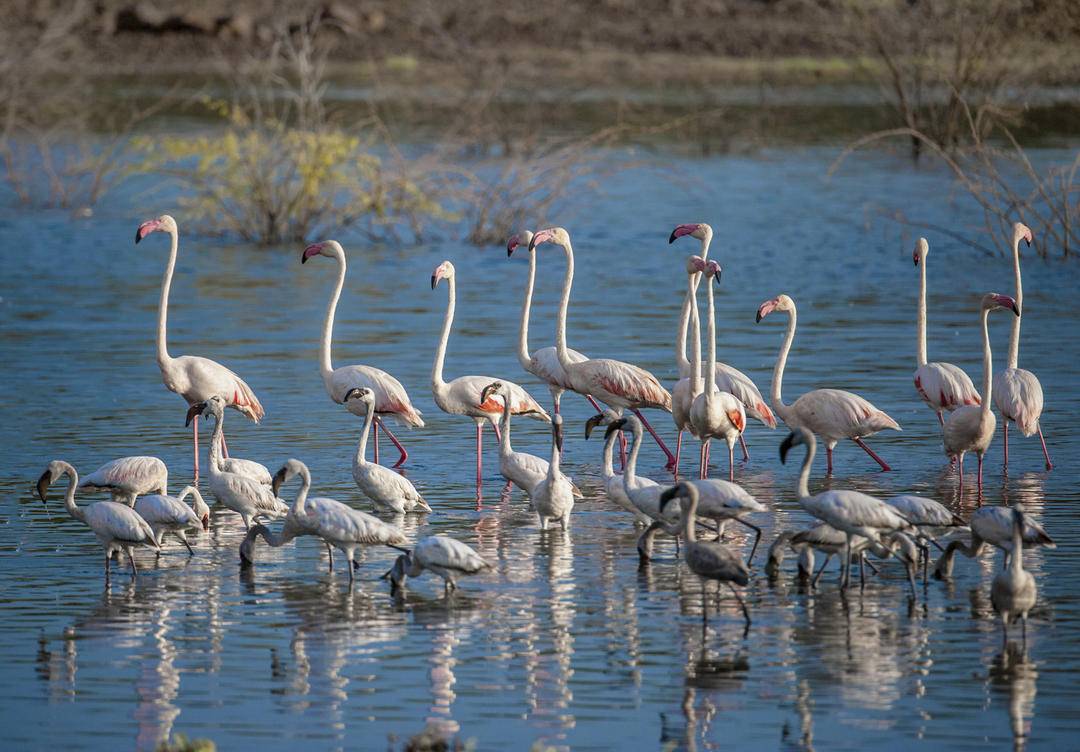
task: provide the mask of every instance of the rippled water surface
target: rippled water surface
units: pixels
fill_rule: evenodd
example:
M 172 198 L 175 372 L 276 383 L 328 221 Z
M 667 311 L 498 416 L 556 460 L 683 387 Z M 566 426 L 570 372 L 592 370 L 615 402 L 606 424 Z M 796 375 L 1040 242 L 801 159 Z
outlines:
M 582 439 L 588 404 L 568 394 L 566 462 L 584 491 L 568 535 L 541 532 L 519 491 L 502 497 L 494 445 L 486 447 L 484 498 L 478 510 L 473 482 L 472 422 L 440 413 L 429 396 L 429 369 L 447 290 L 429 290 L 430 270 L 445 257 L 457 264 L 460 297 L 447 374 L 482 373 L 519 380 L 547 405 L 547 391 L 520 370 L 513 353 L 525 259 L 440 239 L 416 248 L 370 248 L 347 242 L 351 266 L 338 317 L 335 363 L 366 362 L 388 369 L 406 385 L 429 426 L 402 434 L 413 454 L 407 470 L 436 511 L 404 523 L 409 537 L 446 532 L 470 544 L 497 566 L 445 600 L 439 582 L 425 575 L 397 600 L 380 579 L 396 552 L 370 549 L 352 591 L 343 572 L 327 573 L 325 549 L 312 538 L 260 554 L 253 570 L 238 568 L 241 520 L 219 506 L 192 559 L 173 542 L 156 563 L 147 551 L 137 583 L 121 572 L 104 589 L 99 545 L 56 501 L 48 513 L 29 491 L 49 459 L 64 458 L 86 473 L 111 457 L 148 452 L 168 462 L 174 492 L 191 479 L 190 436 L 183 427 L 185 404 L 163 388 L 154 360 L 155 311 L 168 238 L 131 245 L 135 224 L 174 206 L 118 197 L 89 220 L 9 209 L 0 210 L 3 438 L 0 442 L 0 716 L 5 748 L 150 748 L 173 731 L 213 739 L 223 749 L 381 748 L 430 726 L 493 750 L 544 744 L 577 749 L 980 748 L 1072 746 L 1080 729 L 1080 577 L 1075 570 L 1078 442 L 1069 419 L 1080 411 L 1074 368 L 1079 354 L 1075 267 L 1027 257 L 1022 363 L 1039 374 L 1047 397 L 1044 424 L 1056 469 L 1045 473 L 1037 439 L 1013 439 L 1010 476 L 1003 477 L 997 438 L 987 466 L 984 503 L 1023 502 L 1059 544 L 1024 556 L 1041 589 L 1024 649 L 1003 646 L 988 594 L 1000 555 L 958 560 L 953 583 L 932 582 L 911 605 L 898 564 L 843 597 L 830 570 L 815 593 L 796 585 L 792 558 L 775 583 L 756 568 L 747 596 L 754 623 L 747 636 L 731 598 L 709 599 L 703 628 L 702 587 L 662 541 L 653 565 L 638 569 L 634 529 L 599 487 L 599 441 Z M 765 392 L 784 327 L 778 314 L 755 326 L 754 310 L 766 298 L 787 291 L 800 306 L 799 330 L 784 383 L 788 399 L 821 385 L 855 389 L 904 426 L 869 442 L 896 468 L 884 475 L 856 446 L 840 446 L 832 481 L 817 466 L 812 485 L 932 495 L 966 516 L 978 503 L 972 488 L 961 500 L 941 451 L 936 421 L 913 392 L 917 280 L 908 239 L 876 216 L 880 205 L 968 234 L 980 217 L 953 203 L 946 175 L 884 159 L 855 163 L 829 183 L 822 178 L 833 152 L 822 150 L 665 162 L 680 179 L 648 169 L 622 174 L 559 221 L 574 234 L 578 269 L 570 317 L 570 344 L 588 354 L 633 360 L 669 382 L 674 378 L 672 343 L 691 240 L 665 243 L 675 223 L 706 220 L 717 230 L 713 253 L 725 266 L 719 298 L 720 357 L 748 372 Z M 187 236 L 183 233 L 169 319 L 171 351 L 218 358 L 248 379 L 268 410 L 261 426 L 227 413 L 231 450 L 275 468 L 292 455 L 310 466 L 317 492 L 365 508 L 349 469 L 361 423 L 327 398 L 316 368 L 316 345 L 335 270 L 329 258 L 299 265 L 299 248 L 253 249 Z M 977 299 L 985 291 L 1012 292 L 1011 264 L 930 233 L 930 356 L 959 363 L 980 380 Z M 766 534 L 809 522 L 794 500 L 796 466 L 780 466 L 776 449 L 784 434 L 753 423 L 747 433 L 753 461 L 736 469 L 737 479 L 770 509 L 757 517 Z M 563 260 L 551 247 L 542 250 L 531 346 L 549 345 Z M 547 455 L 548 433 L 527 420 L 514 428 L 516 448 Z M 995 313 L 990 325 L 1000 367 L 1010 321 Z M 641 469 L 662 480 L 661 455 L 650 443 Z M 671 420 L 656 412 L 654 423 L 671 439 Z

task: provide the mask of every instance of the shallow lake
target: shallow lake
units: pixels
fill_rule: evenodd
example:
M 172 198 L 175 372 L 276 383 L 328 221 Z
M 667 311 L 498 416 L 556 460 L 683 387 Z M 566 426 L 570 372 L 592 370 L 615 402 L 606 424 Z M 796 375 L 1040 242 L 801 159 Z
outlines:
M 735 477 L 770 510 L 753 518 L 766 530 L 746 596 L 754 622 L 747 636 L 732 598 L 710 599 L 703 629 L 701 584 L 662 541 L 653 564 L 639 569 L 629 518 L 605 498 L 599 479 L 600 441 L 582 438 L 590 407 L 578 396 L 566 395 L 566 465 L 584 490 L 568 535 L 541 532 L 520 491 L 503 497 L 493 441 L 485 447 L 484 501 L 475 500 L 472 422 L 441 413 L 430 398 L 429 373 L 447 289 L 430 290 L 430 270 L 445 257 L 458 266 L 458 310 L 446 374 L 483 373 L 519 381 L 547 406 L 547 390 L 519 369 L 514 352 L 527 259 L 441 237 L 413 248 L 369 247 L 344 239 L 351 265 L 337 320 L 334 363 L 369 362 L 397 375 L 425 415 L 426 429 L 399 432 L 412 454 L 406 470 L 435 511 L 403 523 L 410 537 L 442 532 L 461 538 L 497 565 L 447 600 L 437 579 L 421 577 L 397 600 L 379 578 L 397 552 L 368 549 L 354 589 L 341 569 L 328 573 L 324 546 L 308 537 L 280 550 L 261 547 L 255 568 L 239 568 L 240 518 L 216 504 L 210 532 L 196 535 L 194 558 L 172 541 L 158 560 L 144 551 L 137 583 L 121 570 L 104 589 L 100 548 L 90 531 L 64 515 L 58 483 L 48 512 L 30 491 L 49 459 L 64 458 L 86 473 L 115 456 L 147 453 L 167 461 L 174 493 L 190 480 L 191 460 L 183 399 L 164 390 L 154 359 L 155 314 L 169 240 L 158 234 L 133 247 L 135 225 L 166 211 L 177 213 L 182 240 L 168 323 L 170 349 L 219 359 L 247 378 L 268 411 L 261 426 L 227 413 L 231 451 L 272 467 L 296 456 L 311 467 L 315 492 L 368 510 L 349 472 L 361 422 L 326 397 L 316 365 L 318 337 L 336 270 L 327 258 L 300 266 L 300 247 L 257 249 L 198 238 L 167 200 L 118 195 L 82 221 L 62 213 L 0 208 L 5 273 L 0 283 L 4 437 L 0 444 L 0 716 L 5 748 L 150 749 L 171 732 L 213 739 L 221 749 L 385 748 L 430 726 L 492 751 L 542 745 L 586 749 L 838 749 L 1068 747 L 1080 732 L 1080 572 L 1068 562 L 1077 550 L 1080 442 L 1068 429 L 1080 406 L 1074 367 L 1080 348 L 1075 266 L 1027 255 L 1021 363 L 1040 375 L 1047 401 L 1043 423 L 1056 469 L 1045 473 L 1038 441 L 1012 434 L 1010 475 L 1002 474 L 1000 434 L 988 457 L 983 504 L 1022 503 L 1059 544 L 1024 556 L 1041 589 L 1026 644 L 1005 650 L 988 594 L 1001 554 L 958 560 L 952 583 L 931 582 L 911 604 L 900 565 L 887 561 L 862 591 L 838 592 L 834 564 L 814 592 L 795 583 L 793 556 L 774 583 L 763 574 L 764 550 L 775 531 L 809 523 L 793 498 L 798 462 L 780 465 L 776 450 L 785 433 L 752 423 L 746 433 L 752 456 Z M 755 325 L 756 306 L 783 291 L 797 300 L 800 325 L 784 383 L 786 399 L 824 385 L 858 391 L 903 424 L 869 442 L 895 469 L 885 474 L 853 444 L 840 445 L 831 481 L 820 459 L 811 486 L 932 495 L 966 517 L 978 504 L 972 481 L 958 499 L 933 414 L 917 399 L 912 384 L 918 275 L 910 260 L 914 239 L 878 215 L 881 207 L 973 236 L 981 216 L 955 197 L 944 172 L 881 155 L 854 161 L 830 181 L 823 178 L 835 149 L 774 150 L 750 157 L 674 158 L 617 175 L 562 217 L 575 242 L 577 271 L 569 321 L 570 345 L 590 355 L 624 358 L 674 381 L 673 342 L 692 238 L 666 244 L 676 223 L 708 220 L 717 232 L 711 253 L 725 268 L 718 294 L 719 358 L 747 372 L 766 393 L 784 328 L 779 313 Z M 1013 293 L 1011 264 L 929 231 L 929 351 L 982 379 L 977 304 L 983 292 Z M 551 245 L 542 250 L 531 347 L 550 344 L 563 259 Z M 515 447 L 547 456 L 550 436 L 539 422 L 516 423 Z M 990 317 L 997 369 L 1003 364 L 1010 317 Z M 649 442 L 640 470 L 664 480 L 661 453 Z M 649 415 L 668 441 L 675 437 L 669 417 Z M 730 539 L 749 551 L 744 529 Z

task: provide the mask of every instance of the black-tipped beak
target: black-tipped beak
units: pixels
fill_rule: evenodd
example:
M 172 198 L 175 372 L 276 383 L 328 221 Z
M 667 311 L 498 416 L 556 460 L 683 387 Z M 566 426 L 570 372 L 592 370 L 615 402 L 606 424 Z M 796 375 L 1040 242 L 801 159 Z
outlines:
M 39 478 L 36 485 L 36 491 L 40 500 L 47 506 L 46 495 L 51 482 L 51 474 L 47 469 Z
M 779 449 L 779 455 L 781 463 L 785 464 L 787 455 L 794 444 L 794 433 L 790 433 L 782 442 Z
M 306 262 L 307 258 L 306 251 L 308 249 L 304 249 L 301 254 L 301 258 L 300 260 L 302 265 L 307 263 Z
M 755 323 L 760 323 L 760 322 L 763 318 L 763 316 L 760 310 L 760 309 L 756 312 Z
M 282 486 L 285 481 L 286 471 L 286 467 L 282 467 L 277 471 L 273 477 L 271 486 L 274 497 L 278 497 L 280 487 Z
M 210 526 L 210 519 L 209 515 L 204 515 L 201 520 L 201 523 L 203 531 L 208 531 Z
M 621 418 L 609 424 L 605 432 L 605 439 L 614 433 L 623 429 L 627 422 L 625 418 Z
M 661 495 L 659 499 L 659 508 L 662 513 L 667 504 L 673 499 L 680 495 L 681 489 L 681 484 L 678 484 L 665 490 Z
M 556 448 L 561 454 L 563 450 L 563 429 L 561 423 L 555 423 L 553 428 L 554 436 L 554 440 Z
M 354 394 L 359 395 L 361 392 L 360 388 L 352 388 L 344 395 L 343 402 L 347 402 Z
M 602 414 L 591 416 L 586 422 L 585 427 L 585 437 L 587 441 L 590 437 L 592 432 L 598 425 L 600 425 L 604 417 Z
M 436 287 L 438 281 L 436 275 L 433 274 L 431 277 L 431 288 L 433 291 Z
M 673 244 L 677 238 L 677 237 L 674 230 L 673 230 L 669 237 L 669 244 Z
M 713 280 L 716 285 L 719 286 L 721 279 L 722 273 L 722 269 L 718 269 L 713 277 Z
M 1031 245 L 1031 240 L 1026 237 L 1024 238 L 1026 246 L 1030 247 Z
M 1015 301 L 1011 307 L 1011 309 L 1017 317 L 1021 317 L 1021 311 L 1019 305 Z
M 136 229 L 135 237 L 134 241 L 136 245 L 139 244 L 142 238 L 141 233 L 140 235 L 141 225 L 140 227 Z
M 185 427 L 189 426 L 191 424 L 192 420 L 199 416 L 206 408 L 206 402 L 200 402 L 190 406 L 186 414 Z

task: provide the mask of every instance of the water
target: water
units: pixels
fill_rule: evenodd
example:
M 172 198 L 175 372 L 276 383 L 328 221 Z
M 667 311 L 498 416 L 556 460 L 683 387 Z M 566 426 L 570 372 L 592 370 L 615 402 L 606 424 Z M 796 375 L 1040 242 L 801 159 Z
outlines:
M 501 499 L 494 446 L 487 445 L 483 506 L 478 510 L 473 485 L 472 423 L 440 413 L 429 396 L 428 371 L 447 291 L 429 289 L 430 270 L 445 257 L 458 265 L 459 301 L 446 374 L 485 373 L 519 380 L 546 404 L 547 391 L 520 371 L 513 354 L 526 261 L 441 238 L 418 248 L 370 248 L 346 241 L 351 266 L 335 332 L 335 363 L 368 362 L 388 369 L 406 384 L 429 427 L 403 434 L 412 455 L 407 472 L 436 509 L 429 517 L 404 522 L 409 536 L 449 533 L 474 546 L 497 567 L 445 601 L 438 581 L 423 577 L 398 601 L 378 579 L 396 552 L 370 549 L 351 593 L 343 572 L 327 573 L 324 547 L 307 537 L 277 551 L 261 547 L 255 569 L 238 568 L 239 519 L 218 507 L 191 560 L 174 542 L 156 563 L 145 553 L 137 584 L 120 572 L 104 590 L 100 549 L 89 531 L 64 515 L 57 500 L 48 513 L 29 491 L 49 459 L 65 458 L 85 472 L 118 455 L 153 452 L 169 463 L 173 491 L 190 478 L 190 436 L 183 427 L 185 404 L 163 388 L 153 358 L 154 315 L 168 240 L 158 234 L 133 247 L 133 227 L 172 206 L 120 195 L 87 220 L 5 208 L 0 215 L 6 274 L 0 282 L 5 439 L 0 444 L 0 588 L 0 718 L 7 748 L 150 748 L 173 731 L 212 739 L 223 748 L 380 748 L 431 726 L 487 749 L 525 748 L 536 742 L 561 748 L 753 749 L 974 748 L 1068 745 L 1079 731 L 1080 579 L 1075 568 L 1078 442 L 1065 419 L 1080 409 L 1071 369 L 1079 352 L 1074 267 L 1027 257 L 1022 363 L 1039 374 L 1048 400 L 1044 422 L 1056 470 L 1044 473 L 1037 439 L 1014 439 L 1011 475 L 1002 477 L 997 440 L 987 463 L 985 503 L 1022 502 L 1059 543 L 1024 557 L 1041 588 L 1024 651 L 1004 651 L 988 593 L 1000 556 L 958 560 L 953 583 L 932 583 L 911 606 L 899 566 L 888 562 L 863 591 L 840 596 L 831 570 L 815 593 L 794 584 L 792 557 L 776 584 L 761 574 L 762 549 L 746 596 L 755 622 L 746 638 L 733 600 L 708 598 L 708 627 L 703 632 L 701 586 L 663 542 L 651 567 L 638 569 L 633 529 L 599 489 L 599 442 L 581 439 L 588 405 L 567 395 L 567 463 L 584 492 L 568 536 L 540 533 L 519 492 Z M 829 183 L 821 178 L 834 151 L 792 149 L 746 158 L 665 160 L 663 168 L 625 172 L 564 217 L 578 251 L 569 343 L 588 354 L 629 359 L 672 381 L 672 343 L 691 239 L 665 244 L 674 224 L 705 219 L 717 229 L 713 252 L 724 264 L 719 352 L 766 388 L 783 329 L 781 315 L 754 325 L 757 304 L 783 290 L 800 304 L 800 326 L 785 381 L 787 399 L 820 385 L 858 390 L 904 425 L 869 442 L 896 470 L 883 475 L 856 446 L 839 447 L 833 487 L 929 494 L 966 516 L 976 504 L 973 488 L 958 500 L 932 414 L 914 396 L 914 242 L 876 216 L 879 205 L 966 231 L 980 218 L 951 195 L 947 175 L 880 157 L 855 162 Z M 169 319 L 171 352 L 203 354 L 232 366 L 252 384 L 268 410 L 262 426 L 227 413 L 231 449 L 275 468 L 292 455 L 310 465 L 317 492 L 363 507 L 349 470 L 360 423 L 326 397 L 316 368 L 316 346 L 335 269 L 327 258 L 300 266 L 298 246 L 265 251 L 196 238 L 183 233 Z M 979 296 L 989 290 L 1012 293 L 1011 265 L 930 234 L 929 356 L 959 363 L 980 381 Z M 752 424 L 747 434 L 753 458 L 736 476 L 771 512 L 756 516 L 768 543 L 775 530 L 808 523 L 792 497 L 798 463 L 781 467 L 775 453 L 784 433 Z M 543 250 L 532 347 L 549 344 L 562 263 L 558 251 Z M 514 427 L 517 448 L 546 455 L 549 438 L 540 424 L 525 420 Z M 990 326 L 1000 368 L 1007 339 L 1008 315 L 994 314 Z M 663 479 L 659 452 L 649 444 L 642 470 Z M 670 420 L 656 413 L 654 423 L 671 439 Z M 812 486 L 826 486 L 819 463 Z

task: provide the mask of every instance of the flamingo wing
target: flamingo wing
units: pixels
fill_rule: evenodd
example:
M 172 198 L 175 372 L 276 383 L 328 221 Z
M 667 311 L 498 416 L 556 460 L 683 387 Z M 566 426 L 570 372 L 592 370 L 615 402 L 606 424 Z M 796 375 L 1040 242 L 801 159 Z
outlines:
M 85 508 L 87 524 L 100 536 L 127 543 L 142 543 L 156 548 L 155 536 L 150 524 L 128 506 L 116 502 L 105 501 L 92 504 Z
M 79 487 L 108 489 L 126 493 L 141 494 L 153 491 L 165 494 L 168 480 L 168 471 L 164 462 L 157 457 L 149 456 L 130 456 L 116 459 L 106 463 L 90 474 L 85 476 L 80 480 Z
M 412 427 L 424 427 L 422 413 L 414 407 L 404 386 L 395 377 L 384 371 L 375 367 L 360 365 L 351 365 L 337 368 L 330 374 L 325 383 L 328 392 L 333 400 L 340 404 L 344 402 L 345 396 L 351 389 L 365 387 L 371 389 L 374 393 L 376 414 L 392 416 L 405 425 Z
M 481 395 L 484 388 L 496 381 L 500 381 L 510 390 L 513 415 L 521 415 L 551 423 L 550 416 L 538 402 L 524 389 L 515 383 L 507 380 L 486 376 L 469 375 L 456 378 L 448 384 L 452 398 L 459 408 L 461 413 L 478 417 L 487 417 L 497 422 L 501 417 L 503 409 L 502 397 L 496 394 L 489 395 L 487 400 L 482 402 Z
M 262 485 L 271 486 L 272 482 L 272 476 L 268 469 L 263 465 L 255 461 L 239 458 L 223 458 L 220 463 L 220 467 L 224 472 L 237 474 L 249 478 Z
M 171 361 L 170 373 L 166 375 L 167 381 L 174 380 L 173 385 L 169 387 L 181 393 L 190 404 L 204 401 L 213 396 L 220 396 L 227 404 L 257 423 L 265 416 L 265 410 L 249 385 L 233 371 L 213 360 L 197 356 L 182 356 Z
M 1004 507 L 981 507 L 972 515 L 969 524 L 973 533 L 983 540 L 1005 550 L 1012 550 L 1012 529 L 1013 521 L 1012 510 Z M 1056 545 L 1041 525 L 1032 519 L 1029 515 L 1024 515 L 1025 522 L 1022 532 L 1024 545 L 1041 546 L 1056 549 Z
M 573 377 L 578 386 L 587 385 L 586 391 L 598 399 L 614 407 L 649 408 L 663 409 L 670 412 L 672 408 L 672 396 L 651 373 L 635 365 L 612 359 L 592 359 L 575 366 Z
M 1031 436 L 1038 430 L 1043 404 L 1043 390 L 1037 377 L 1031 372 L 1024 369 L 1010 368 L 1003 371 L 995 377 L 992 390 L 994 403 L 1006 419 L 1015 421 L 1024 436 Z
M 471 547 L 455 539 L 445 536 L 437 535 L 424 538 L 418 542 L 413 549 L 412 554 L 425 567 L 438 567 L 470 574 L 474 574 L 493 566 L 485 560 Z
M 912 495 L 899 495 L 886 500 L 886 504 L 896 508 L 899 513 L 916 526 L 943 527 L 964 527 L 967 523 L 951 512 L 941 503 L 929 498 Z
M 729 516 L 733 513 L 756 512 L 766 511 L 766 507 L 755 499 L 752 495 L 739 485 L 722 479 L 702 479 L 687 481 L 695 486 L 699 492 L 700 502 L 700 514 L 712 517 L 711 513 Z
M 404 544 L 408 541 L 399 527 L 384 522 L 373 516 L 352 508 L 338 501 L 327 498 L 314 498 L 306 501 L 307 513 L 305 524 L 318 535 L 328 540 L 372 545 L 379 544 Z
M 687 548 L 686 561 L 691 571 L 703 577 L 733 582 L 740 585 L 747 585 L 749 581 L 749 571 L 741 556 L 728 546 L 715 542 L 700 542 Z
M 932 362 L 919 367 L 914 374 L 914 384 L 921 398 L 935 411 L 946 410 L 951 411 L 964 405 L 981 405 L 981 398 L 970 378 L 961 368 L 950 363 Z
M 158 526 L 176 526 L 201 527 L 201 522 L 192 508 L 173 497 L 165 495 L 156 494 L 139 496 L 134 507 L 135 512 L 153 527 Z
M 756 419 L 771 428 L 775 428 L 777 424 L 775 416 L 762 397 L 761 393 L 751 379 L 737 369 L 722 363 L 715 363 L 715 375 L 717 387 L 722 391 L 732 394 L 736 398 L 744 405 L 746 414 Z
M 911 523 L 894 508 L 874 497 L 853 490 L 830 490 L 804 501 L 812 514 L 836 529 L 855 534 L 865 535 L 867 531 L 889 531 L 910 529 Z
M 888 415 L 860 396 L 844 390 L 830 389 L 818 389 L 807 393 L 798 398 L 790 407 L 796 415 L 800 425 L 827 439 L 854 438 L 865 437 L 885 429 L 901 430 L 899 424 Z

